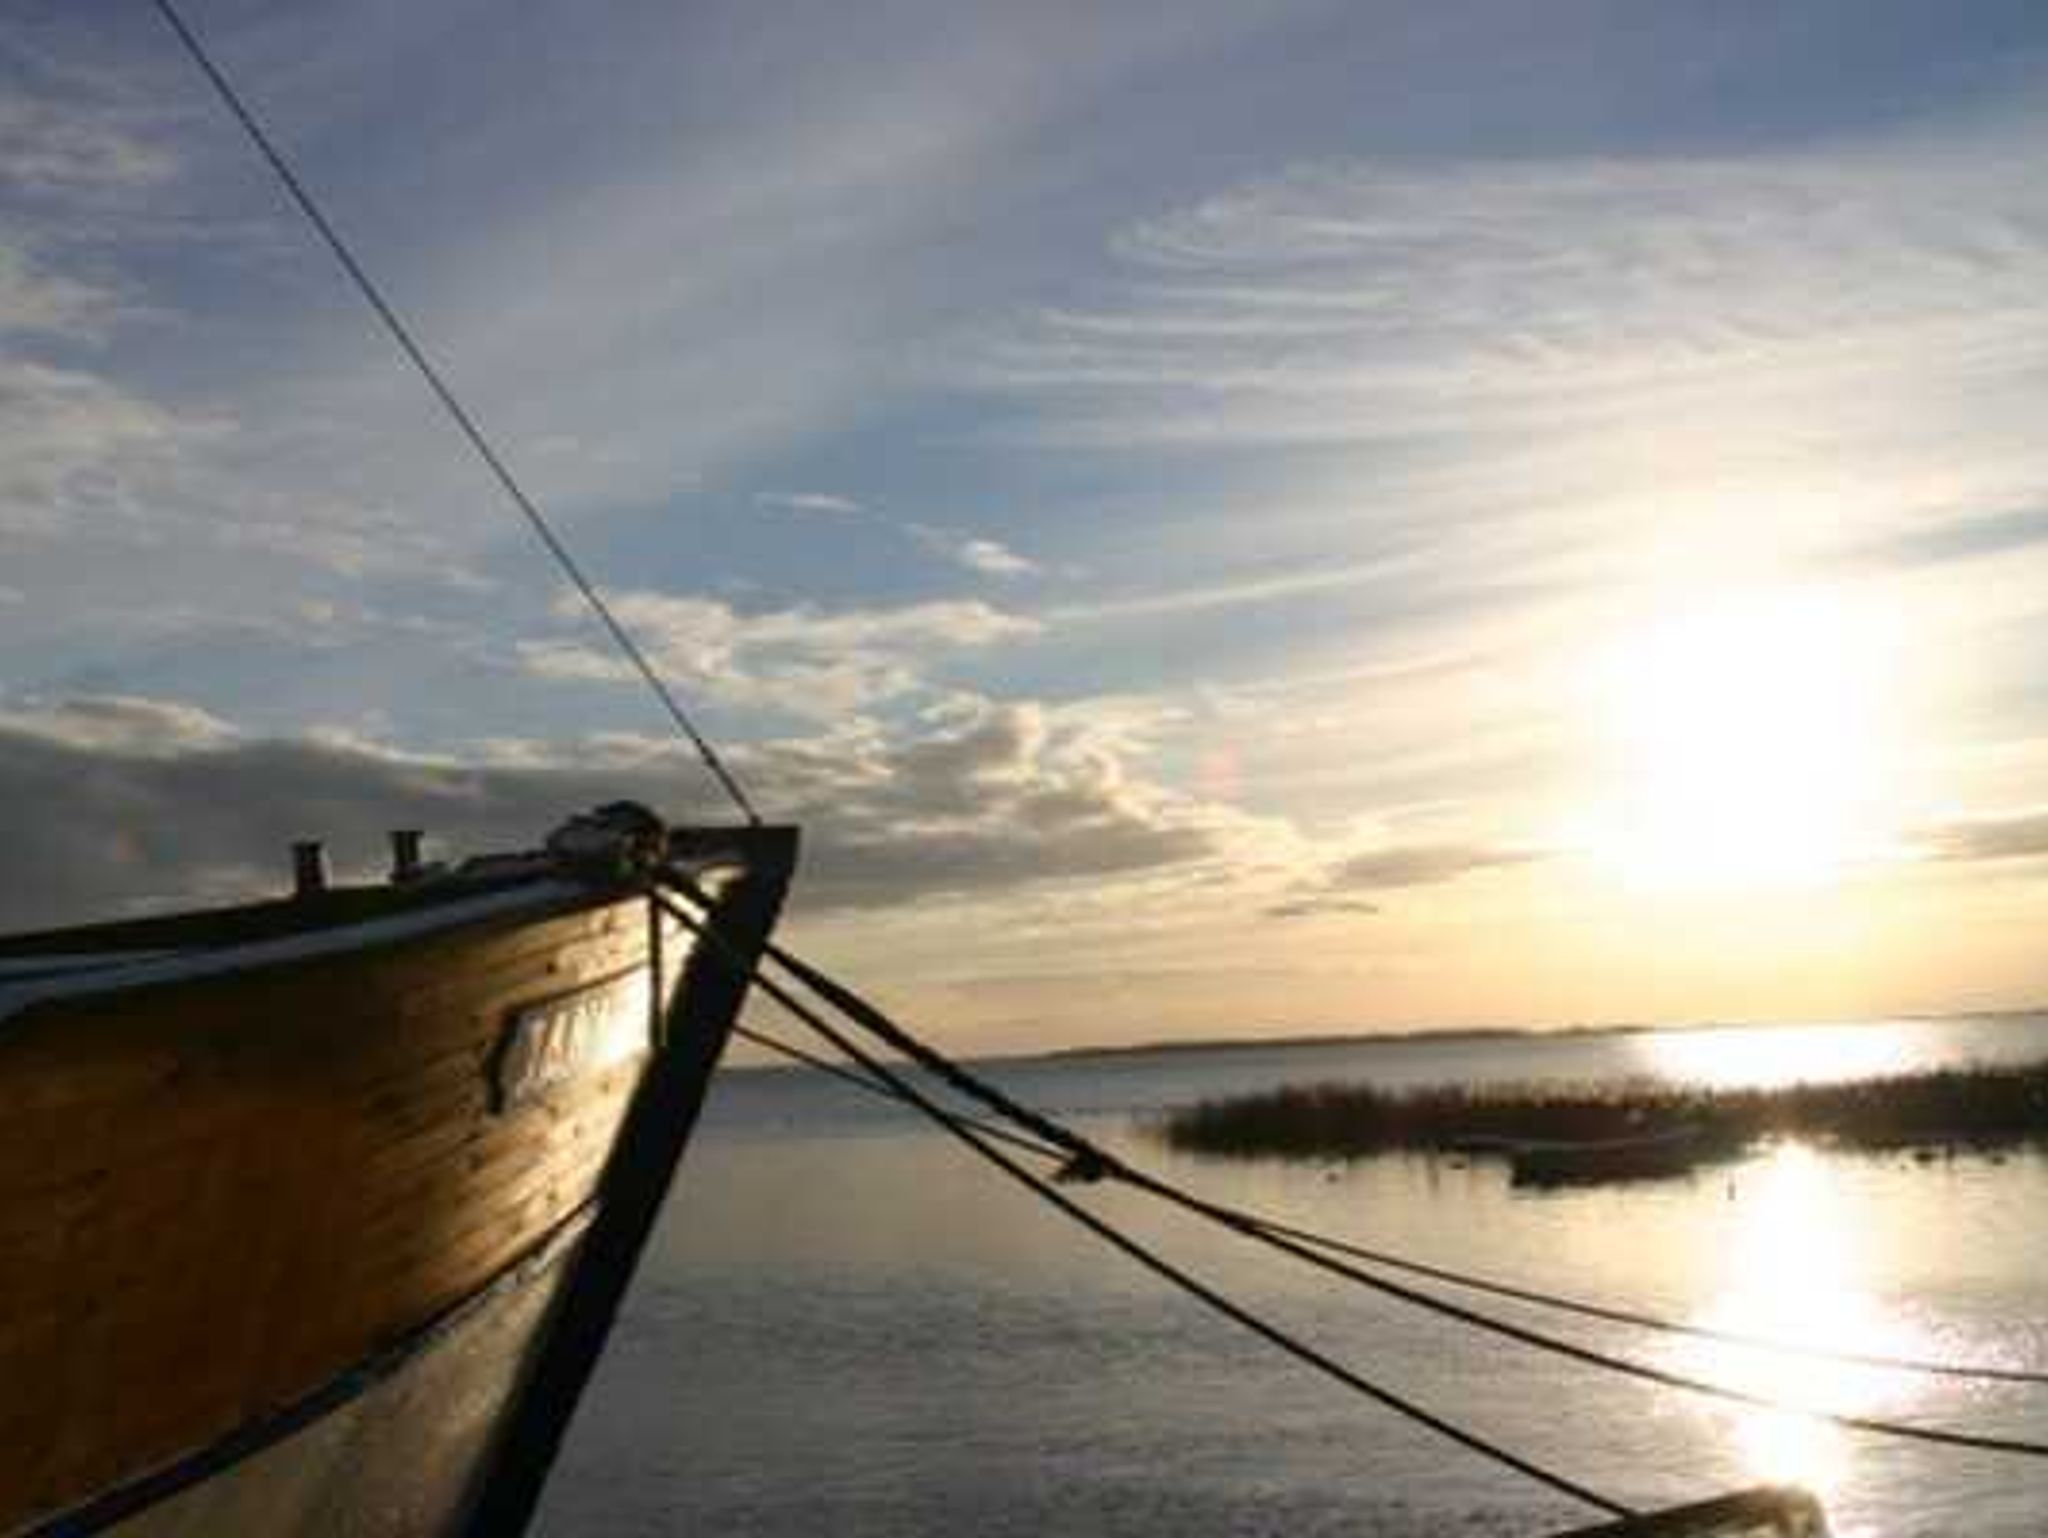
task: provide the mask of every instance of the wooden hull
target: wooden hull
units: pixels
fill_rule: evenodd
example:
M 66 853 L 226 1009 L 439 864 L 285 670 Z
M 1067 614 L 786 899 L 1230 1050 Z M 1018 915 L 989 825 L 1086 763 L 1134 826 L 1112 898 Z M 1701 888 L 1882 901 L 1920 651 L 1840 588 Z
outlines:
M 640 895 L 544 879 L 385 925 L 341 926 L 324 949 L 290 941 L 242 948 L 255 961 L 36 1000 L 0 1019 L 0 1534 L 444 1534 L 515 1531 L 524 1521 L 661 1199 L 746 983 L 728 951 L 695 948 Z M 794 844 L 785 834 L 734 834 L 704 862 L 723 883 L 719 928 L 744 950 L 763 939 L 785 888 Z

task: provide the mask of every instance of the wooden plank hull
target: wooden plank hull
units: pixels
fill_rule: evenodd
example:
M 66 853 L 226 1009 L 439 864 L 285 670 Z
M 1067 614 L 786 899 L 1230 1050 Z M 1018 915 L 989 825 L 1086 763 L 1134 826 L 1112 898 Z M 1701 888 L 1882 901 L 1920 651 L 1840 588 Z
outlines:
M 516 1530 L 595 1356 L 745 988 L 730 954 L 697 949 L 642 896 L 546 881 L 394 936 L 190 976 L 44 999 L 0 1022 L 0 1532 L 458 1534 L 494 1505 L 493 1532 Z M 721 865 L 720 929 L 745 949 L 763 938 L 783 892 L 794 845 L 786 835 L 735 833 Z
M 122 1538 L 211 1538 L 231 1534 L 319 1534 L 347 1538 L 397 1538 L 401 1535 L 454 1533 L 470 1529 L 478 1482 L 506 1411 L 531 1367 L 579 1250 L 580 1230 L 502 1279 L 385 1364 L 373 1364 L 329 1388 L 247 1448 L 230 1444 L 214 1465 L 123 1514 L 103 1511 L 99 1529 Z M 58 1532 L 93 1531 L 76 1517 L 51 1525 Z

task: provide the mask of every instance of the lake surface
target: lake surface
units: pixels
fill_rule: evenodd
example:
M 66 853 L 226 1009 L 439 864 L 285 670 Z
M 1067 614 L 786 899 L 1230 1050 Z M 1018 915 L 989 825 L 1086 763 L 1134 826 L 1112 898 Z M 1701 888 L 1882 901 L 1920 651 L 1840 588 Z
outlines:
M 1338 1388 L 1145 1274 L 903 1112 L 800 1069 L 722 1074 L 680 1185 L 550 1489 L 539 1526 L 545 1535 L 871 1535 L 1541 1535 L 1595 1515 Z M 1207 1195 L 1414 1257 L 1680 1318 L 1858 1349 L 2048 1370 L 2048 1159 L 1834 1155 L 1791 1143 L 1673 1182 L 1541 1193 L 1512 1190 L 1501 1167 L 1391 1156 L 1347 1165 L 1244 1163 L 1170 1156 L 1146 1131 L 1161 1110 L 1200 1097 L 1328 1078 L 1395 1084 L 1659 1075 L 1723 1084 L 1852 1077 L 1940 1064 L 2048 1059 L 2048 1017 L 1219 1050 L 993 1063 L 986 1071 L 1015 1093 Z M 1143 1196 L 1096 1186 L 1085 1198 L 1183 1263 L 1386 1385 L 1573 1479 L 1633 1505 L 1654 1506 L 1782 1478 L 1817 1488 L 1843 1538 L 2039 1535 L 2048 1525 L 2048 1462 L 1909 1444 L 1615 1378 L 1464 1329 L 1160 1211 Z M 2048 1388 L 1972 1383 L 1824 1364 L 1590 1323 L 1464 1295 L 1489 1311 L 1642 1360 L 1856 1413 L 2048 1441 Z

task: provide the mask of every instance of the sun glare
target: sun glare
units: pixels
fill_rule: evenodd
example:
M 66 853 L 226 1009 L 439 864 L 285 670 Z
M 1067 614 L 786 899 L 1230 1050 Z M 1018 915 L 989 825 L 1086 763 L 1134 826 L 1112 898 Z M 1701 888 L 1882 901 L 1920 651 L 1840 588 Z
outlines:
M 1643 1060 L 1645 1071 L 1656 1077 L 1713 1089 L 1784 1086 L 1875 1078 L 1908 1071 L 1916 1062 L 1912 1040 L 1900 1029 L 1859 1028 L 1851 1031 L 1827 1023 L 1759 1030 L 1736 1027 L 1649 1032 L 1631 1040 L 1629 1049 Z
M 1933 1354 L 1933 1344 L 1868 1290 L 1868 1268 L 1856 1226 L 1824 1161 L 1808 1148 L 1789 1143 L 1729 1179 L 1730 1225 L 1722 1250 L 1724 1273 L 1718 1295 L 1696 1320 L 1707 1327 L 1842 1351 L 1911 1356 Z M 1860 1414 L 1896 1414 L 1909 1407 L 1921 1386 L 1909 1375 L 1893 1370 L 1693 1340 L 1673 1349 L 1674 1365 L 1783 1403 Z M 1852 1450 L 1841 1429 L 1792 1411 L 1745 1407 L 1726 1410 L 1740 1455 L 1753 1478 L 1770 1482 L 1794 1482 L 1832 1496 L 1849 1476 Z
M 1595 670 L 1607 783 L 1593 838 L 1602 859 L 1632 883 L 1658 888 L 1711 889 L 1806 885 L 1828 881 L 1881 840 L 1880 807 L 1893 756 L 1886 718 L 1889 648 L 1883 625 L 1833 595 L 1797 591 L 1750 595 L 1676 612 L 1623 639 Z

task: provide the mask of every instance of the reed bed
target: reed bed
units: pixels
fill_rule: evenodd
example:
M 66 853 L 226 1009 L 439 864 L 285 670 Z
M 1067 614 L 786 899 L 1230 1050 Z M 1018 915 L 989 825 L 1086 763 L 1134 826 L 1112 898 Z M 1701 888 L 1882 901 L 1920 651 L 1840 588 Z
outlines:
M 1528 1082 L 1485 1086 L 1445 1085 L 1392 1089 L 1354 1082 L 1325 1082 L 1202 1101 L 1168 1112 L 1155 1129 L 1166 1144 L 1180 1151 L 1245 1158 L 1319 1159 L 1352 1158 L 1397 1151 L 1468 1152 L 1535 1142 L 1590 1142 L 1696 1128 L 1703 1147 L 1732 1150 L 1772 1136 L 1796 1136 L 1836 1146 L 1873 1150 L 1933 1145 L 1993 1148 L 2048 1138 L 2048 1062 L 2027 1065 L 1941 1069 L 1847 1082 L 1799 1083 L 1769 1088 L 1705 1088 L 1646 1078 L 1594 1083 Z

